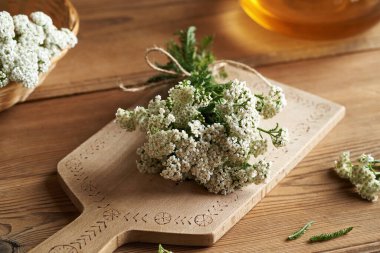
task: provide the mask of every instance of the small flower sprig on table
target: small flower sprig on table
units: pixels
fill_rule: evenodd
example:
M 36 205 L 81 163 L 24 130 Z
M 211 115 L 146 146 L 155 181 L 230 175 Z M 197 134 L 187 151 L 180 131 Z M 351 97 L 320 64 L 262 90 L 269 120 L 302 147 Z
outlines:
M 253 94 L 244 81 L 236 80 L 218 84 L 208 66 L 213 63 L 214 57 L 208 49 L 211 42 L 210 37 L 204 38 L 199 46 L 195 39 L 195 28 L 191 27 L 186 31 L 179 32 L 179 44 L 170 41 L 166 52 L 169 57 L 173 57 L 168 64 L 160 66 L 160 70 L 174 74 L 177 79 L 183 72 L 188 73 L 179 83 L 169 90 L 167 100 L 157 96 L 149 102 L 147 108 L 137 107 L 133 110 L 118 109 L 116 116 L 116 121 L 120 126 L 128 131 L 132 131 L 138 128 L 147 133 L 147 142 L 137 150 L 139 157 L 137 164 L 138 170 L 143 173 L 158 173 L 166 179 L 176 181 L 193 180 L 207 188 L 210 192 L 224 194 L 228 194 L 239 188 L 252 183 L 257 184 L 263 183 L 268 176 L 271 162 L 261 159 L 253 163 L 249 161 L 252 156 L 257 157 L 266 153 L 269 139 L 275 147 L 285 146 L 288 141 L 288 131 L 277 124 L 274 128 L 267 130 L 260 127 L 260 120 L 271 118 L 282 110 L 286 104 L 285 96 L 281 88 L 270 84 L 270 92 L 266 94 Z M 166 75 L 159 75 L 154 78 L 160 80 L 170 78 Z
M 362 154 L 357 160 L 357 164 L 353 164 L 350 158 L 350 153 L 347 151 L 342 153 L 338 161 L 335 162 L 335 167 L 334 169 L 338 175 L 342 178 L 347 179 L 355 186 L 358 193 L 361 197 L 370 201 L 376 201 L 380 192 L 380 171 L 377 170 L 380 169 L 380 160 L 376 160 L 375 158 L 370 155 Z
M 12 17 L 7 11 L 0 11 L 0 88 L 5 86 L 12 82 L 17 82 L 28 88 L 34 88 L 38 83 L 39 73 L 47 72 L 51 64 L 51 59 L 61 53 L 61 51 L 75 46 L 77 42 L 76 36 L 67 28 L 58 29 L 54 26 L 51 18 L 42 12 L 35 12 L 30 14 L 30 19 L 25 15 L 16 15 Z

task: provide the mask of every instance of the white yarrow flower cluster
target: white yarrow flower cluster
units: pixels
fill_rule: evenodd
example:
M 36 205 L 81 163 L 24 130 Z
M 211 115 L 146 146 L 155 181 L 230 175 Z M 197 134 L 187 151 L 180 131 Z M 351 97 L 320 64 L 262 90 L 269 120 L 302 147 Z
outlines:
M 349 181 L 355 186 L 357 191 L 361 197 L 370 201 L 376 201 L 380 192 L 380 184 L 379 177 L 380 173 L 375 170 L 375 165 L 379 163 L 380 161 L 376 160 L 370 155 L 363 154 L 359 157 L 357 165 L 353 165 L 351 161 L 349 152 L 343 152 L 340 157 L 338 161 L 335 162 L 335 170 L 340 177 L 351 180 Z
M 352 164 L 350 158 L 350 154 L 347 150 L 346 152 L 343 152 L 340 157 L 339 160 L 335 161 L 335 170 L 338 175 L 342 178 L 346 179 L 350 179 L 352 174 Z
M 286 105 L 287 104 L 283 91 L 281 87 L 276 86 L 272 85 L 269 94 L 265 96 L 261 95 L 258 96 L 259 100 L 257 104 L 257 109 L 259 112 L 263 117 L 265 119 L 271 118 L 281 111 Z
M 159 96 L 151 100 L 147 108 L 137 107 L 133 110 L 118 109 L 116 116 L 116 122 L 124 129 L 132 131 L 138 128 L 147 133 L 147 141 L 137 152 L 139 156 L 137 163 L 138 171 L 145 173 L 159 173 L 164 178 L 175 181 L 193 180 L 207 188 L 210 192 L 224 194 L 228 194 L 239 188 L 252 183 L 259 184 L 265 181 L 269 172 L 270 162 L 260 159 L 254 163 L 249 162 L 251 156 L 258 157 L 267 151 L 268 140 L 263 138 L 259 126 L 261 114 L 257 109 L 257 99 L 244 82 L 236 80 L 227 84 L 206 83 L 202 84 L 196 83 L 190 76 L 189 80 L 182 81 L 168 91 L 168 99 L 164 100 Z M 276 128 L 280 135 L 274 139 L 270 134 L 277 135 L 269 130 L 262 133 L 269 133 L 272 143 L 276 146 L 285 146 L 287 137 L 287 129 Z M 282 105 L 286 105 L 283 94 L 276 93 L 276 96 L 281 97 Z
M 39 74 L 48 71 L 51 64 L 51 59 L 65 49 L 74 47 L 77 42 L 76 36 L 69 30 L 65 28 L 61 29 L 57 29 L 54 25 L 50 17 L 41 12 L 35 12 L 30 15 L 30 19 L 25 15 L 16 15 L 12 17 L 8 12 L 2 11 L 0 14 L 0 87 L 4 87 L 11 82 L 15 82 L 22 83 L 25 87 L 30 88 L 34 87 L 38 84 Z

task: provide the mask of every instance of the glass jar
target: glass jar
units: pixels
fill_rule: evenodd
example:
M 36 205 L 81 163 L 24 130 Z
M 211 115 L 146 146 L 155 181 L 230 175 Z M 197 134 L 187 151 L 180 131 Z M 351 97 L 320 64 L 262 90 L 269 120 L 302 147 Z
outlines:
M 346 37 L 362 32 L 375 24 L 380 20 L 380 0 L 240 0 L 240 3 L 245 12 L 255 21 L 262 26 L 267 29 L 288 35 L 308 39 L 334 39 Z

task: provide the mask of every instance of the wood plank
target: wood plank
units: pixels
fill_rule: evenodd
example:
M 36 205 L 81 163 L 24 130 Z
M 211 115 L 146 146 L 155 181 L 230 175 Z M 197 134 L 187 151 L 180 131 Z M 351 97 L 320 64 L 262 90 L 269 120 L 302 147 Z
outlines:
M 351 149 L 355 155 L 365 152 L 369 152 L 376 156 L 380 156 L 380 121 L 379 81 L 380 73 L 376 70 L 380 63 L 380 52 L 376 51 L 279 65 L 260 68 L 262 72 L 272 78 L 345 105 L 347 109 L 347 114 L 344 120 L 277 187 L 216 244 L 209 248 L 199 248 L 172 246 L 167 247 L 176 252 L 251 252 L 255 250 L 259 252 L 302 252 L 334 250 L 338 252 L 350 251 L 354 252 L 377 251 L 380 238 L 380 223 L 377 219 L 380 208 L 379 203 L 369 203 L 360 199 L 352 190 L 349 184 L 343 181 L 331 172 L 333 161 L 342 150 Z M 113 90 L 77 96 L 25 103 L 0 114 L 0 150 L 2 154 L 0 158 L 0 170 L 2 174 L 0 181 L 0 237 L 16 239 L 28 249 L 32 248 L 71 221 L 79 214 L 56 182 L 56 165 L 59 160 L 112 119 L 115 109 L 119 106 L 126 106 L 134 101 L 139 94 L 132 95 Z M 305 243 L 309 235 L 330 231 L 350 225 L 356 227 L 348 236 L 328 242 L 312 245 Z M 311 218 L 317 222 L 305 237 L 293 242 L 285 242 L 286 236 Z M 156 252 L 157 244 L 131 244 L 121 248 L 116 252 Z
M 81 20 L 78 46 L 70 52 L 58 65 L 42 86 L 37 89 L 29 99 L 33 100 L 51 97 L 115 88 L 121 82 L 132 83 L 141 82 L 153 74 L 144 62 L 144 55 L 145 49 L 155 44 L 161 45 L 171 37 L 173 32 L 191 25 L 197 25 L 200 35 L 214 34 L 216 38 L 215 45 L 215 53 L 219 59 L 235 59 L 255 65 L 262 65 L 345 53 L 380 48 L 380 24 L 362 35 L 343 40 L 331 41 L 309 41 L 290 38 L 282 35 L 270 32 L 260 27 L 244 14 L 237 1 L 224 0 L 216 1 L 149 0 L 133 1 L 113 0 L 111 5 L 108 0 L 75 0 L 74 3 L 79 12 Z

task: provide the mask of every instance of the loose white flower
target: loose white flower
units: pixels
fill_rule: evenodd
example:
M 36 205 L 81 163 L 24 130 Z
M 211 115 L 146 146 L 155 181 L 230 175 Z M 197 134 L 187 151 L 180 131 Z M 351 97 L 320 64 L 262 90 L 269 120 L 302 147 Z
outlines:
M 378 167 L 374 166 L 380 162 L 374 159 L 371 155 L 362 154 L 358 159 L 359 164 L 353 165 L 351 161 L 349 152 L 343 152 L 341 155 L 339 160 L 335 162 L 335 170 L 340 177 L 350 180 L 355 187 L 358 193 L 361 197 L 370 201 L 376 201 L 380 192 L 379 172 L 374 169 Z
M 25 15 L 16 15 L 12 17 L 8 12 L 2 11 L 0 15 L 0 87 L 4 87 L 11 82 L 17 82 L 21 83 L 28 88 L 33 88 L 38 84 L 39 74 L 48 71 L 51 64 L 51 58 L 57 55 L 63 50 L 69 48 L 74 47 L 77 42 L 76 36 L 69 30 L 64 28 L 59 30 L 53 24 L 50 17 L 41 12 L 35 12 L 30 15 L 31 20 Z

